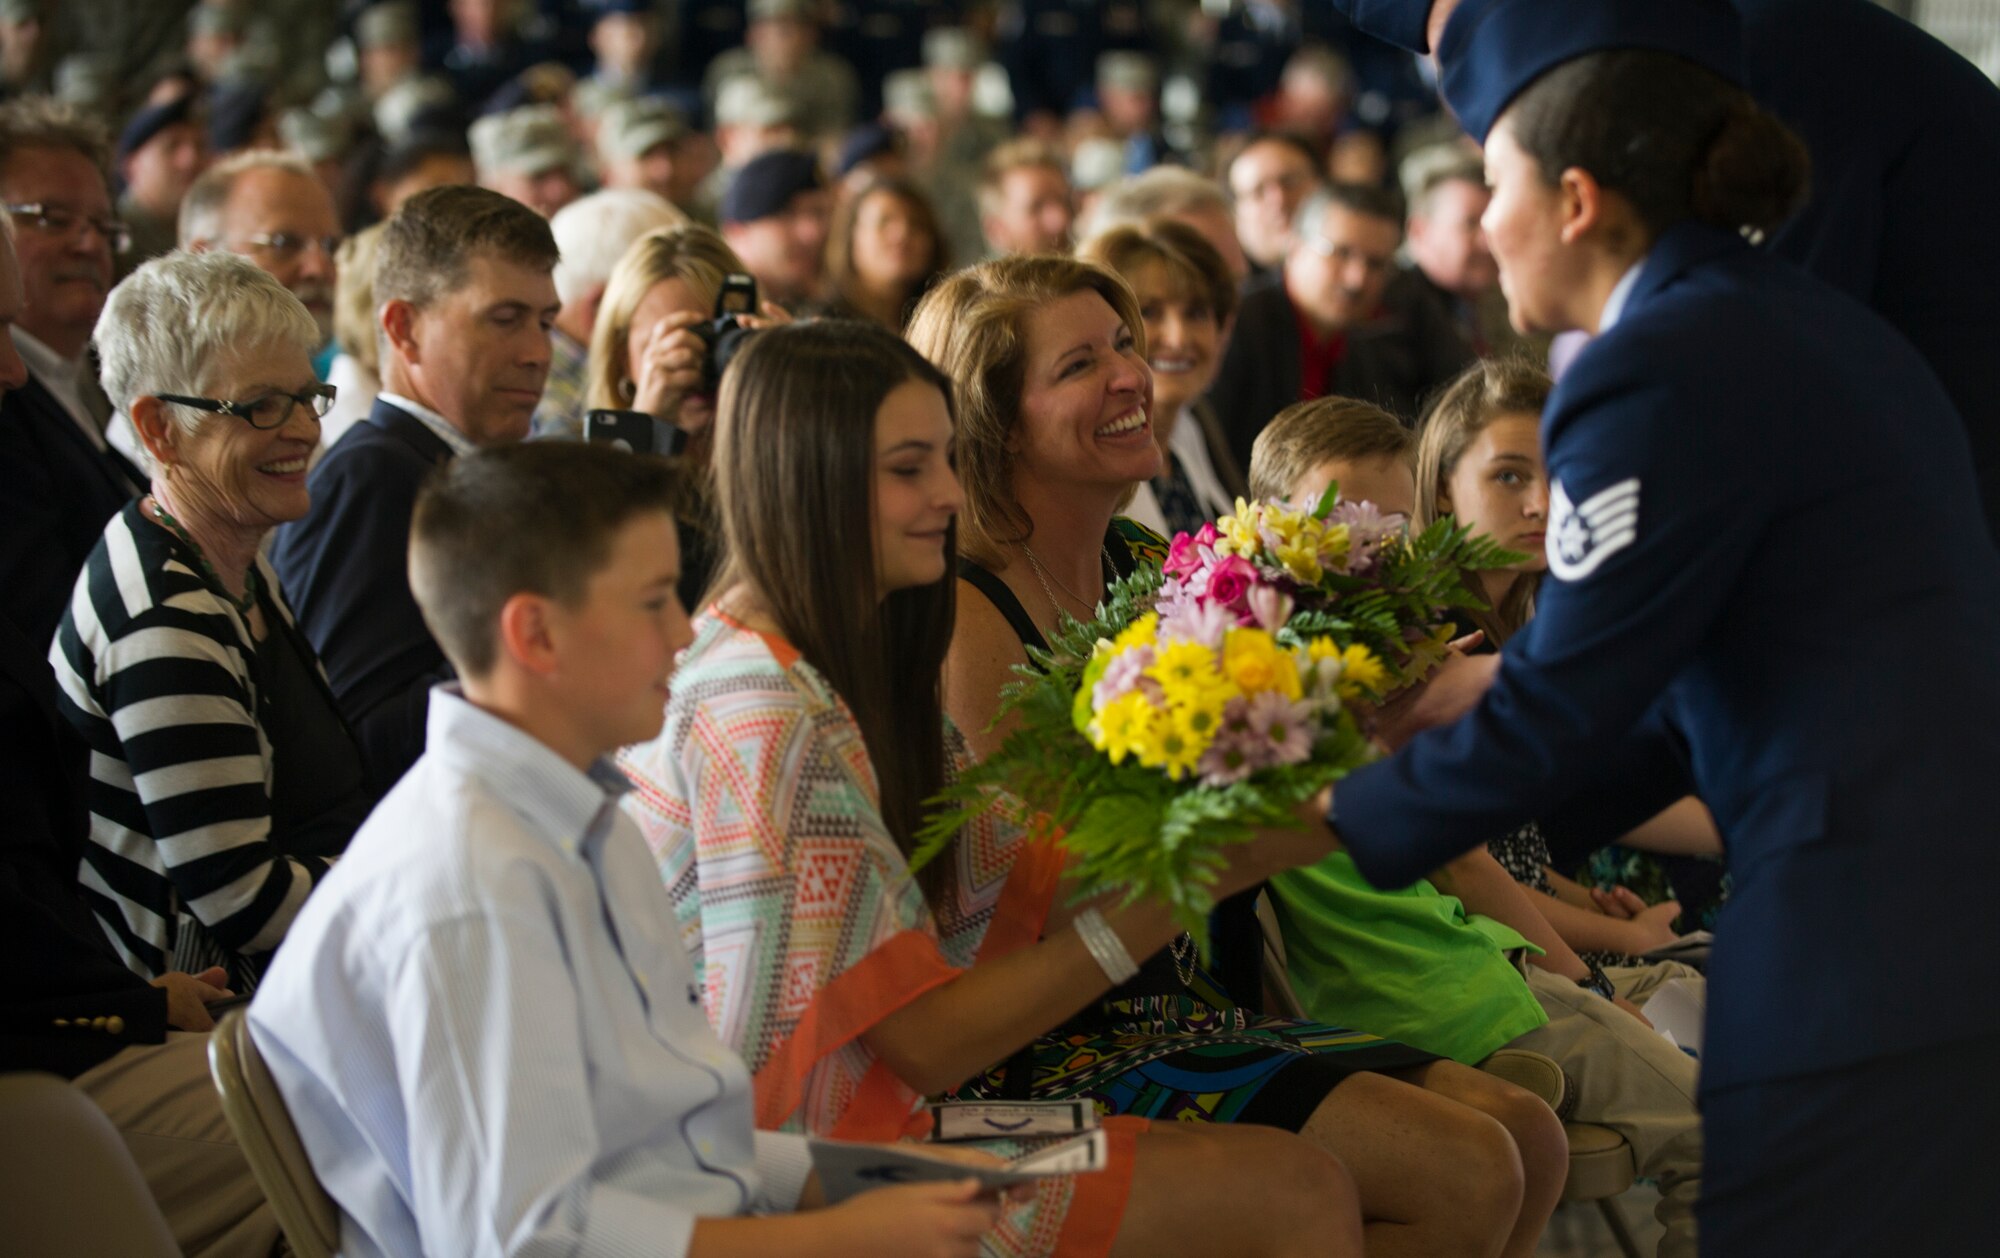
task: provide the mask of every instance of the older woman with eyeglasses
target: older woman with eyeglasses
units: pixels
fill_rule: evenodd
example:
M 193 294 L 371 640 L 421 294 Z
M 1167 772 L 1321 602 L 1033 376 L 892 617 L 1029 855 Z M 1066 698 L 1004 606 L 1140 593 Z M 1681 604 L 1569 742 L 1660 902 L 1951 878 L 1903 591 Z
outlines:
M 335 390 L 316 382 L 309 357 L 321 339 L 314 318 L 291 292 L 244 257 L 176 252 L 145 264 L 112 291 L 94 332 L 106 393 L 133 421 L 147 460 L 151 491 L 113 517 L 80 575 L 51 651 L 67 716 L 92 746 L 91 842 L 80 874 L 86 895 L 127 962 L 145 976 L 223 966 L 237 991 L 251 987 L 309 893 L 369 810 L 361 760 L 309 643 L 297 629 L 260 548 L 270 528 L 307 512 L 306 467 Z

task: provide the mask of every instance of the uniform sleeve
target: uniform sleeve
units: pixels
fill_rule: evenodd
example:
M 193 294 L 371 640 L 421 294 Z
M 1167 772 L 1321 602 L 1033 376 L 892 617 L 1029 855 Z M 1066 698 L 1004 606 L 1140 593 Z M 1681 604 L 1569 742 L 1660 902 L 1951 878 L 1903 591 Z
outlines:
M 1627 833 L 1694 790 L 1684 741 L 1669 722 L 1664 705 L 1656 705 L 1630 734 L 1606 754 L 1590 781 L 1560 804 L 1536 817 L 1555 864 L 1564 869 L 1574 868 L 1595 851 L 1622 838 Z
M 1485 840 L 1563 802 L 1616 758 L 1633 728 L 1695 652 L 1727 605 L 1763 529 L 1757 463 L 1745 436 L 1753 419 L 1724 413 L 1680 382 L 1613 370 L 1620 362 L 1652 360 L 1626 344 L 1604 342 L 1579 363 L 1554 401 L 1546 437 L 1555 500 L 1550 520 L 1550 578 L 1544 582 L 1535 619 L 1506 649 L 1496 682 L 1481 703 L 1459 723 L 1422 734 L 1394 757 L 1358 771 L 1335 791 L 1335 823 L 1362 873 L 1378 885 L 1402 886 Z

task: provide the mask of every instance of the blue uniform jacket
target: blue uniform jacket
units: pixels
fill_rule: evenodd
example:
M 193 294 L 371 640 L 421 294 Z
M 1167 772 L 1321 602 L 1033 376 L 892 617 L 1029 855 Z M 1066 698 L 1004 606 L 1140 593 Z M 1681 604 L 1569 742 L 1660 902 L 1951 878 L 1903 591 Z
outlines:
M 2000 199 L 2000 90 L 1966 60 L 1912 24 L 1867 0 L 1733 0 L 1741 16 L 1746 87 L 1806 140 L 1814 161 L 1812 198 L 1805 210 L 1773 237 L 1772 249 L 1876 310 L 1918 348 L 1950 394 L 1966 426 L 1991 534 L 2000 539 L 2000 344 L 2000 236 L 1991 223 Z M 1360 29 L 1398 46 L 1423 52 L 1430 0 L 1332 0 Z
M 2000 829 L 1983 782 L 2000 757 L 2000 565 L 1985 532 L 1961 425 L 1922 357 L 1869 310 L 1724 232 L 1684 223 L 1656 241 L 1619 322 L 1584 350 L 1549 402 L 1542 426 L 1552 490 L 1551 567 L 1530 626 L 1507 645 L 1497 682 L 1472 714 L 1347 779 L 1335 790 L 1336 827 L 1365 876 L 1398 885 L 1616 775 L 1648 807 L 1692 786 L 1714 810 L 1736 881 L 1712 959 L 1704 1089 L 1784 1077 L 2000 1030 L 2000 1006 L 1979 997 L 1970 971 L 1991 951 L 1990 897 L 2000 884 Z
M 433 472 L 450 458 L 449 446 L 418 419 L 378 398 L 371 411 L 320 460 L 308 480 L 312 506 L 305 517 L 277 530 L 270 556 L 298 622 L 325 667 L 335 698 L 361 750 L 372 793 L 379 794 L 397 781 L 422 752 L 429 688 L 454 674 L 422 618 L 407 581 L 407 550 L 410 525 L 418 492 Z

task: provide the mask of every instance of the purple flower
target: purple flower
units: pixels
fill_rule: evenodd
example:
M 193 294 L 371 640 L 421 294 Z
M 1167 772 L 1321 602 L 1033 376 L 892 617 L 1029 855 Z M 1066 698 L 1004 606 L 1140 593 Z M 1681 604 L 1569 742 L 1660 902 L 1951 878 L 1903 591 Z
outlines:
M 1345 570 L 1352 575 L 1364 574 L 1373 568 L 1378 558 L 1381 543 L 1405 531 L 1407 519 L 1399 513 L 1384 514 L 1371 502 L 1342 500 L 1336 503 L 1327 518 L 1329 524 L 1346 524 L 1349 532 L 1349 549 Z
M 1156 632 L 1161 641 L 1181 640 L 1200 643 L 1212 649 L 1219 649 L 1226 631 L 1237 624 L 1235 616 L 1226 609 L 1212 604 L 1203 604 L 1190 599 L 1182 599 L 1170 615 L 1162 607 L 1162 617 Z
M 1093 707 L 1101 711 L 1117 698 L 1139 686 L 1143 673 L 1155 660 L 1152 646 L 1140 645 L 1127 650 L 1113 658 L 1108 664 L 1092 692 Z
M 1263 744 L 1272 764 L 1293 764 L 1305 761 L 1311 754 L 1314 733 L 1311 707 L 1307 704 L 1293 701 L 1273 690 L 1250 697 L 1245 719 L 1250 726 L 1253 737 Z
M 1225 786 L 1241 780 L 1270 763 L 1268 742 L 1257 736 L 1248 719 L 1249 704 L 1240 696 L 1230 700 L 1225 706 L 1221 724 L 1213 740 L 1196 765 L 1205 786 Z

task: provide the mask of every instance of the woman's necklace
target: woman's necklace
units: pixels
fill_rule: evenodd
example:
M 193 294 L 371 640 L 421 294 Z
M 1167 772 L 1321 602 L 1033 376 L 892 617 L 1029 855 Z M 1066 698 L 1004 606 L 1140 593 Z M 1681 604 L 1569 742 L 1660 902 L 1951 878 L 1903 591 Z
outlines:
M 1170 942 L 1170 950 L 1174 963 L 1177 977 L 1184 988 L 1191 987 L 1196 951 L 1196 946 L 1191 934 L 1184 932 Z
M 1056 589 L 1060 589 L 1075 604 L 1084 609 L 1086 619 L 1095 615 L 1096 603 L 1077 594 L 1047 569 L 1028 543 L 1024 541 L 1018 543 L 1028 560 L 1052 607 L 1061 612 L 1063 608 L 1056 596 Z M 1100 553 L 1106 572 L 1115 568 L 1107 549 L 1101 547 Z
M 254 561 L 245 574 L 245 592 L 240 598 L 231 594 L 200 546 L 181 523 L 165 509 L 156 496 L 149 496 L 150 512 L 154 518 L 171 532 L 193 552 L 199 570 L 213 588 L 241 614 L 248 615 L 256 606 L 261 590 L 261 578 Z

